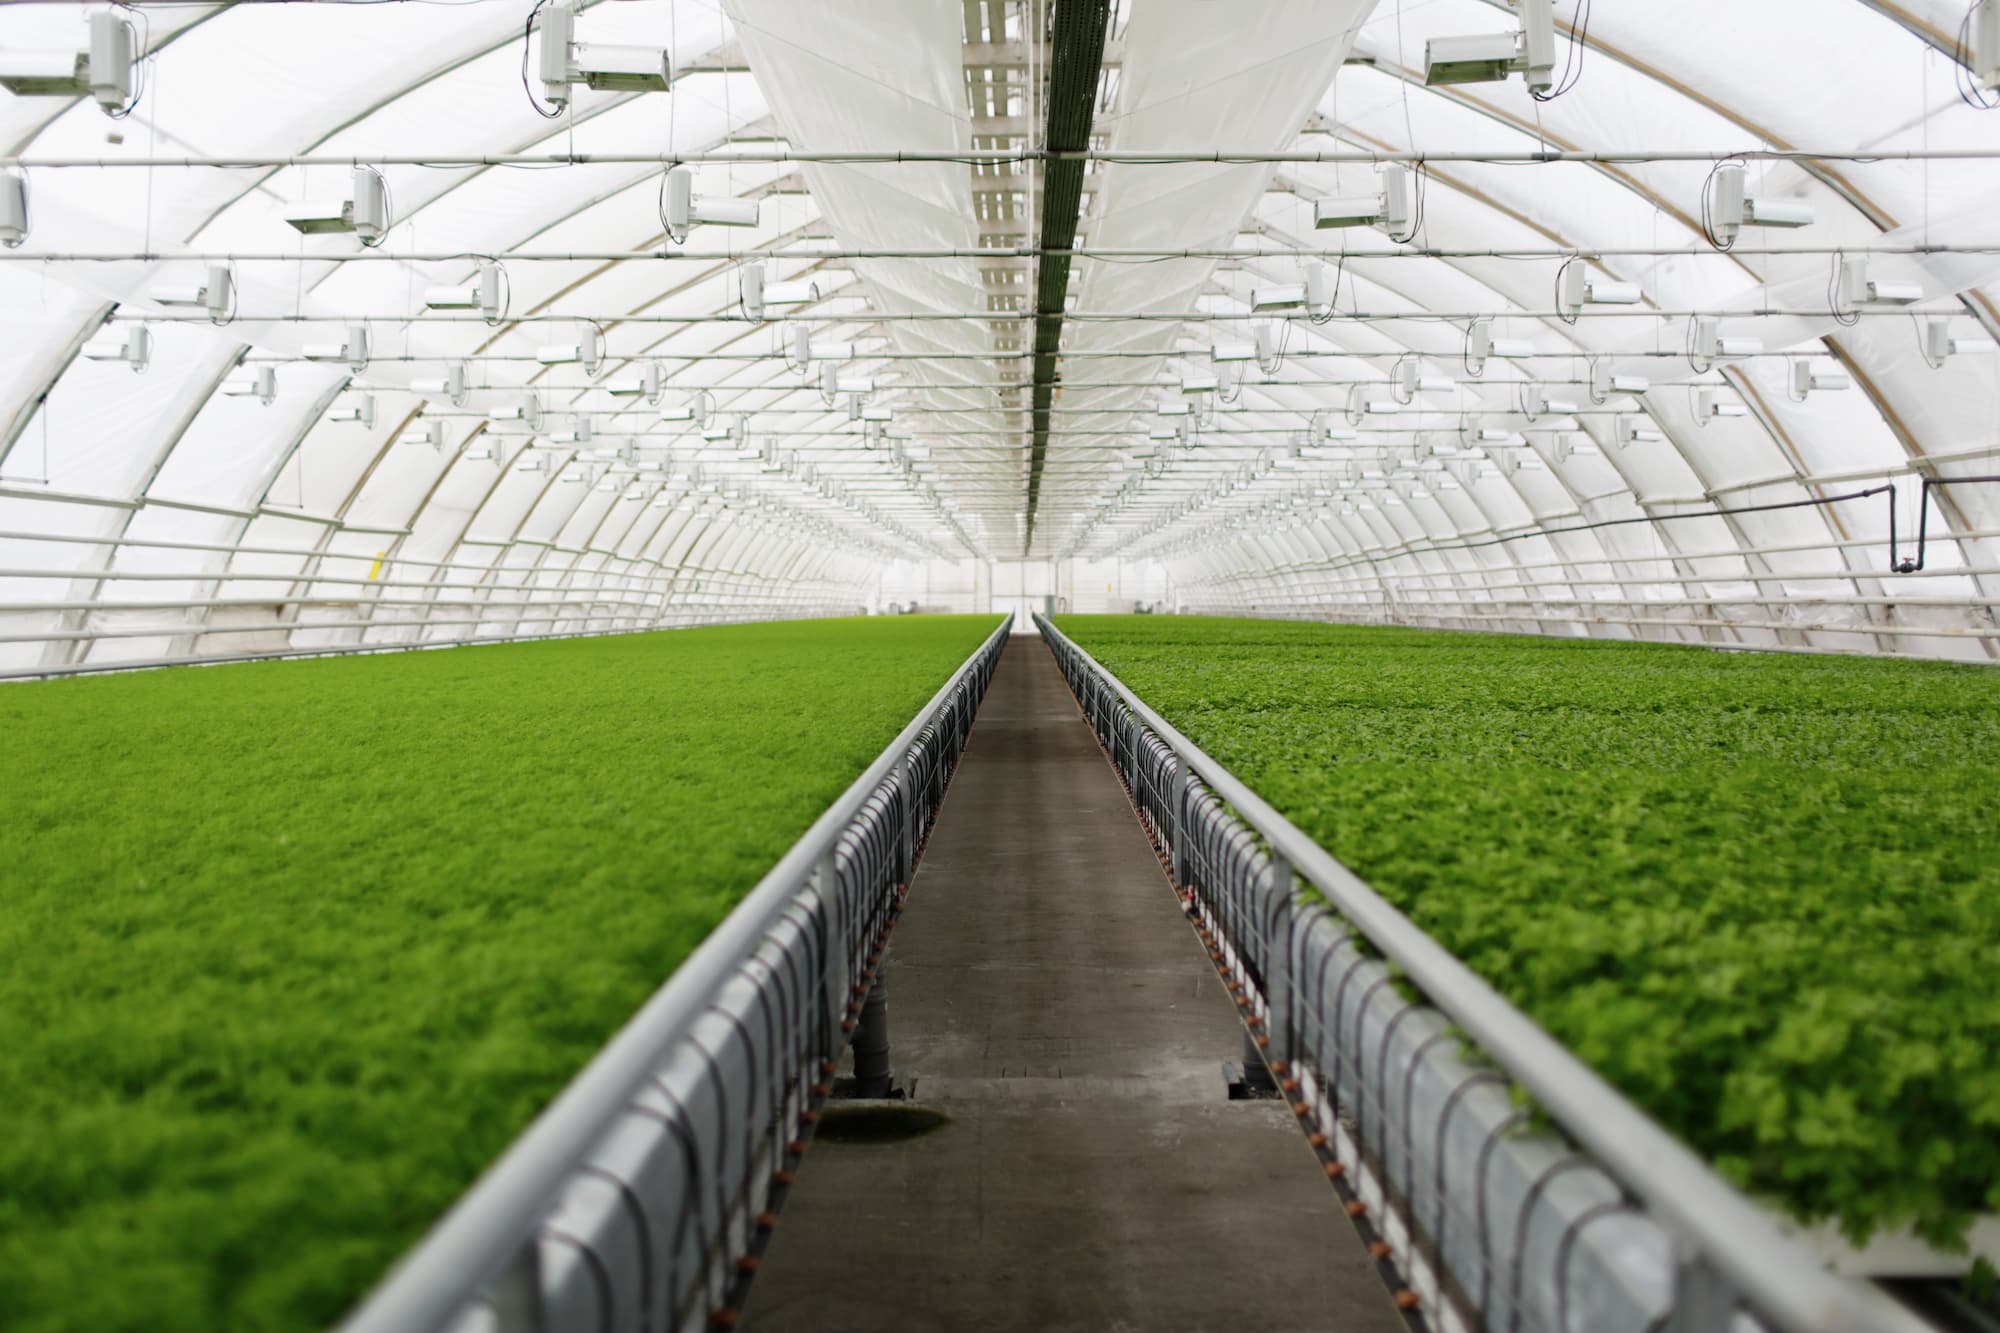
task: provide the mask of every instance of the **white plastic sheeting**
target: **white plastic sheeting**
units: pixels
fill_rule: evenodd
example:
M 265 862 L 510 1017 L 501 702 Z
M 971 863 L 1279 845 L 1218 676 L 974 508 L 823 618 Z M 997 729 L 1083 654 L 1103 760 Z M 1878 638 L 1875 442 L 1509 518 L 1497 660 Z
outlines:
M 2000 472 L 2000 356 L 1924 356 L 1926 321 L 1965 343 L 1995 336 L 1999 159 L 2000 123 L 1959 97 L 1961 0 L 1598 6 L 1576 42 L 1577 0 L 1557 0 L 1558 65 L 1575 83 L 1546 103 L 1511 82 L 1424 88 L 1424 42 L 1516 23 L 1495 0 L 1117 5 L 1094 147 L 1220 161 L 1092 163 L 1078 246 L 1149 253 L 1079 258 L 1033 545 L 1025 552 L 1027 287 L 1036 199 L 1049 0 L 828 6 L 797 0 L 586 4 L 583 39 L 666 47 L 678 74 L 668 94 L 577 92 L 564 119 L 538 117 L 521 82 L 527 0 L 467 4 L 143 7 L 144 97 L 120 123 L 89 102 L 0 94 L 0 149 L 28 160 L 32 234 L 0 271 L 0 671 L 43 670 L 184 656 L 626 628 L 698 618 L 856 610 L 972 558 L 1167 565 L 1167 601 L 1187 608 L 1982 657 L 1995 652 L 2000 485 L 1933 488 L 1923 572 L 1891 573 L 1890 522 L 1910 558 L 1921 481 Z M 1333 316 L 1270 315 L 1275 361 L 1238 367 L 1217 398 L 1179 392 L 1218 340 L 1247 339 L 1250 289 L 1302 280 L 1305 249 L 1338 278 Z M 1347 150 L 1424 153 L 1410 245 L 1367 228 L 1314 231 L 1312 200 L 1379 189 L 1372 164 L 1256 159 Z M 288 208 L 346 190 L 350 162 L 433 153 L 458 165 L 384 165 L 394 223 L 379 252 L 285 226 Z M 1709 248 L 1699 220 L 1716 155 L 1743 151 L 1751 193 L 1811 203 L 1817 221 L 1802 231 L 1745 231 L 1732 255 Z M 699 227 L 679 250 L 660 234 L 661 169 L 689 156 L 698 193 L 761 201 L 756 228 Z M 894 422 L 868 427 L 793 349 L 791 314 L 817 347 L 848 343 Z M 1870 255 L 1873 276 L 1918 284 L 1921 315 L 1834 312 L 1835 249 Z M 419 318 L 426 286 L 469 282 L 482 255 L 505 262 L 505 318 Z M 234 322 L 216 327 L 150 298 L 159 284 L 199 282 L 208 256 L 227 256 L 239 291 Z M 1555 318 L 1556 272 L 1572 254 L 1598 279 L 1638 284 L 1644 305 Z M 29 3 L 0 11 L 0 46 L 80 46 L 84 9 Z M 763 250 L 766 281 L 814 280 L 820 299 L 754 323 L 741 308 L 744 258 Z M 1689 351 L 1694 312 L 1763 342 L 1761 355 L 1714 363 Z M 538 347 L 586 338 L 594 321 L 608 349 L 599 375 L 535 360 Z M 152 338 L 145 373 L 80 351 L 143 326 Z M 1536 355 L 1467 365 L 1472 316 Z M 32 166 L 37 159 L 250 158 L 262 166 Z M 359 320 L 370 330 L 366 364 L 300 358 Z M 920 162 L 743 161 L 770 151 L 924 154 Z M 1193 403 L 1190 447 L 1150 439 L 1158 405 Z M 1789 393 L 1796 359 L 1853 380 L 1846 392 Z M 607 390 L 657 360 L 667 385 L 661 404 Z M 411 389 L 462 361 L 470 391 L 459 405 Z M 1530 164 L 1454 159 L 1546 150 L 1605 154 L 1607 161 Z M 499 153 L 595 156 L 556 168 L 465 164 Z M 660 410 L 697 406 L 736 435 L 709 441 Z M 1427 385 L 1388 413 L 1397 367 L 1414 361 Z M 1606 374 L 1647 377 L 1645 393 L 1591 394 Z M 494 420 L 532 393 L 543 422 Z M 273 370 L 273 401 L 229 392 Z M 965 160 L 1016 145 L 1026 161 Z M 1766 148 L 1839 155 L 1765 161 Z

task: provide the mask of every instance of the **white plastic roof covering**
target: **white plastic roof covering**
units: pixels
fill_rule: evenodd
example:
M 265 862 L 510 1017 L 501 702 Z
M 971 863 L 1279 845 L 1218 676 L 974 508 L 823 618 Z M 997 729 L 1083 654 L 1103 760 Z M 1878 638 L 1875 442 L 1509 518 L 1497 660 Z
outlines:
M 1512 12 L 1492 0 L 1153 0 L 1117 9 L 1094 142 L 1113 151 L 1235 157 L 1331 150 L 1518 153 L 1540 147 L 1627 154 L 1619 163 L 1430 163 L 1413 246 L 1369 230 L 1313 231 L 1311 199 L 1374 189 L 1370 165 L 1256 161 L 1092 164 L 1079 247 L 1236 252 L 1237 258 L 1078 258 L 1031 558 L 1163 559 L 1186 607 L 1985 657 L 1994 652 L 2000 485 L 1933 490 L 1925 572 L 1888 574 L 1891 504 L 1908 553 L 1919 478 L 1999 472 L 2000 377 L 1991 354 L 1926 364 L 1913 317 L 1748 314 L 1824 310 L 1833 255 L 1759 255 L 1767 246 L 1930 247 L 1872 259 L 1876 275 L 1916 281 L 1959 337 L 1996 334 L 1996 158 L 1750 163 L 1754 192 L 1811 200 L 1818 222 L 1802 232 L 1746 232 L 1733 256 L 1709 251 L 1697 226 L 1710 161 L 1647 161 L 1657 151 L 2000 149 L 2000 119 L 1964 105 L 1951 60 L 1964 0 L 1709 0 L 1595 7 L 1575 88 L 1545 104 L 1509 83 L 1425 89 L 1425 39 L 1509 28 Z M 661 251 L 658 162 L 516 167 L 387 166 L 397 223 L 367 262 L 352 236 L 299 236 L 281 221 L 288 206 L 345 189 L 344 167 L 30 167 L 32 234 L 0 276 L 0 671 L 366 643 L 418 642 L 855 609 L 892 560 L 1022 556 L 1028 462 L 1023 260 L 811 257 L 811 253 L 1030 247 L 1039 183 L 1027 164 L 742 162 L 695 166 L 698 192 L 764 199 L 757 229 L 696 228 L 680 258 L 511 260 L 506 321 L 416 319 L 424 286 L 467 281 L 478 256 Z M 472 3 L 145 5 L 146 92 L 122 123 L 84 102 L 0 95 L 0 153 L 55 158 L 707 153 L 773 150 L 952 153 L 1039 142 L 1049 2 L 638 0 L 587 6 L 580 38 L 668 47 L 678 74 L 668 94 L 578 93 L 562 120 L 539 118 L 521 85 L 526 0 Z M 1146 433 L 1215 339 L 1243 337 L 1251 285 L 1300 279 L 1299 247 L 1325 252 L 1341 274 L 1335 319 L 1285 321 L 1285 359 L 1203 414 L 1194 449 L 1157 451 Z M 739 318 L 739 255 L 763 249 L 771 281 L 813 275 L 822 298 L 804 309 L 814 342 L 851 342 L 904 440 L 865 449 L 863 427 L 783 355 L 783 327 Z M 1674 253 L 1603 256 L 1592 272 L 1641 285 L 1652 310 L 1724 313 L 1768 353 L 1696 372 L 1683 315 L 1548 317 L 1562 254 L 1637 248 Z M 715 411 L 782 456 L 772 468 L 604 389 L 657 357 L 672 407 L 707 389 Z M 159 283 L 199 281 L 197 254 L 230 254 L 242 294 L 236 321 L 217 328 L 149 300 Z M 1454 380 L 1341 442 L 1296 437 L 1387 391 L 1399 359 Z M 0 48 L 77 49 L 86 11 L 64 3 L 0 8 Z M 1461 358 L 1471 314 L 1539 352 L 1468 376 Z M 533 361 L 538 344 L 575 340 L 586 318 L 607 330 L 603 376 Z M 154 336 L 146 374 L 77 353 L 139 319 Z M 374 355 L 363 370 L 297 358 L 366 317 Z M 1852 374 L 1854 390 L 1789 398 L 1789 356 Z M 476 388 L 462 409 L 409 389 L 461 357 Z M 604 446 L 639 444 L 630 461 L 550 439 L 571 412 L 590 415 Z M 1652 379 L 1649 393 L 1588 402 L 1593 362 Z M 532 388 L 548 410 L 542 435 L 485 418 Z M 278 371 L 271 405 L 218 390 L 267 364 Z M 1442 457 L 1475 428 L 1513 432 L 1484 458 Z M 1749 412 L 1703 424 L 1697 381 Z M 1529 383 L 1584 410 L 1527 418 Z M 1889 483 L 1890 497 L 1776 509 Z M 367 392 L 375 425 L 329 419 Z M 441 419 L 445 450 L 398 443 Z M 1619 425 L 1638 422 L 1665 438 L 1619 447 Z M 120 263 L 17 256 L 136 255 Z

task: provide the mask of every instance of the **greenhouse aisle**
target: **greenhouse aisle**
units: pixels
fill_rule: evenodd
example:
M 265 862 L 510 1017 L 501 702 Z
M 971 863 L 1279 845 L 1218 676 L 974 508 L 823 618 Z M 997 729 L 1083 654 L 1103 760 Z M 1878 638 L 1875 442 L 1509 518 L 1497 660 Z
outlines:
M 886 961 L 892 1045 L 898 1076 L 915 1079 L 918 1104 L 948 1119 L 915 1138 L 843 1138 L 835 1115 L 811 1150 L 751 1293 L 744 1324 L 755 1330 L 843 1330 L 1308 1328 L 1373 1333 L 1403 1326 L 1309 1150 L 1279 1102 L 1227 1102 L 1220 1066 L 1242 1047 L 1236 1013 L 1177 907 L 1137 821 L 1047 651 L 1034 637 L 1016 637 L 1004 652 Z

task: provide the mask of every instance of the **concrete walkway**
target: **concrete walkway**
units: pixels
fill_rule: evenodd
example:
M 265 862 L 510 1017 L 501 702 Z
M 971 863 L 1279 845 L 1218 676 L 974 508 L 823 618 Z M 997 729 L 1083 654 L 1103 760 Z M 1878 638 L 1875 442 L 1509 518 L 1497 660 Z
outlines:
M 808 1155 L 751 1293 L 744 1326 L 767 1331 L 1312 1329 L 1383 1333 L 1403 1327 L 1303 1138 L 1280 1103 L 1226 1101 L 1220 1063 L 1241 1056 L 1241 1028 L 1113 775 L 1041 642 L 1017 636 L 1005 651 L 886 959 L 892 1051 L 899 1077 L 916 1080 L 917 1103 L 948 1118 L 919 1137 L 841 1139 L 833 1116 Z

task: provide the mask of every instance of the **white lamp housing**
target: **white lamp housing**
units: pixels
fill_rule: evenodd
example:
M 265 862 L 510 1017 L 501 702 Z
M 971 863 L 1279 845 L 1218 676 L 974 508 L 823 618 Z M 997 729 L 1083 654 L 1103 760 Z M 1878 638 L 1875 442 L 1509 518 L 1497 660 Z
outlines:
M 1748 226 L 1795 228 L 1811 225 L 1816 216 L 1812 205 L 1798 200 L 1759 199 L 1747 195 L 1745 169 L 1741 163 L 1724 163 L 1715 169 L 1708 202 L 1709 226 L 1716 239 L 1724 246 L 1732 244 L 1742 228 Z
M 532 431 L 539 429 L 542 421 L 542 409 L 538 396 L 528 393 L 518 404 L 494 408 L 487 414 L 490 421 L 521 421 Z
M 1594 403 L 1603 403 L 1613 394 L 1643 395 L 1650 390 L 1650 380 L 1642 376 L 1614 373 L 1609 361 L 1592 362 L 1590 373 L 1589 396 Z
M 663 214 L 668 234 L 675 244 L 683 244 L 694 224 L 752 227 L 758 225 L 760 209 L 758 201 L 696 195 L 693 191 L 692 170 L 684 164 L 669 169 L 665 177 Z
M 1529 90 L 1545 93 L 1554 86 L 1554 21 L 1552 0 L 1520 0 L 1522 26 L 1518 32 L 1432 39 L 1426 43 L 1426 86 L 1503 81 L 1512 73 L 1521 73 Z
M 1164 417 L 1190 416 L 1191 409 L 1190 404 L 1183 402 L 1158 404 L 1156 408 L 1157 415 Z
M 330 409 L 327 413 L 327 421 L 359 424 L 366 428 L 372 428 L 376 421 L 376 400 L 372 394 L 359 395 L 349 406 Z
M 1696 320 L 1695 344 L 1698 355 L 1709 360 L 1737 358 L 1759 355 L 1763 350 L 1762 338 L 1747 336 L 1725 336 L 1720 332 L 1719 319 L 1703 317 Z
M 876 385 L 873 375 L 836 375 L 833 380 L 836 392 L 854 395 L 864 395 L 874 392 Z
M 1728 418 L 1740 418 L 1748 415 L 1748 407 L 1739 401 L 1724 399 L 1715 390 L 1701 390 L 1697 397 L 1699 419 L 1705 423 L 1707 419 Z
M 535 353 L 537 361 L 545 365 L 580 364 L 588 376 L 594 377 L 601 369 L 603 354 L 603 342 L 601 334 L 594 325 L 586 325 L 576 342 L 539 346 Z
M 127 111 L 134 84 L 134 30 L 129 21 L 112 8 L 90 16 L 88 45 L 83 51 L 43 53 L 16 50 L 0 51 L 0 86 L 19 96 L 91 96 L 107 114 L 120 115 Z
M 1251 292 L 1251 310 L 1264 311 L 1302 308 L 1306 303 L 1306 291 L 1305 284 L 1293 284 L 1254 286 Z
M 250 379 L 227 381 L 222 389 L 226 396 L 256 397 L 262 405 L 268 406 L 274 401 L 276 394 L 276 369 L 273 365 L 259 366 Z
M 640 397 L 649 404 L 656 405 L 662 396 L 663 388 L 663 374 L 658 362 L 647 362 L 642 366 L 640 375 L 633 379 L 617 381 L 607 386 L 608 392 L 617 397 Z
M 1972 30 L 1971 73 L 1981 86 L 1989 90 L 2000 89 L 2000 0 L 1978 0 L 1972 18 Z
M 349 197 L 336 203 L 304 204 L 286 214 L 286 222 L 302 234 L 354 233 L 365 244 L 374 245 L 388 230 L 387 191 L 382 175 L 369 166 L 356 166 L 352 172 Z
M 1922 285 L 1916 282 L 1883 280 L 1870 275 L 1868 256 L 1854 256 L 1841 259 L 1838 289 L 1843 308 L 1848 309 L 1870 305 L 1907 305 L 1923 299 Z
M 0 170 L 0 244 L 10 249 L 19 247 L 27 238 L 29 225 L 26 179 L 16 170 Z
M 417 393 L 431 399 L 443 399 L 455 406 L 463 406 L 467 398 L 467 373 L 464 363 L 456 363 L 447 367 L 443 376 L 413 380 L 411 387 Z
M 234 299 L 233 275 L 227 265 L 209 265 L 204 283 L 190 286 L 177 285 L 155 288 L 151 294 L 154 300 L 162 305 L 204 308 L 212 319 L 226 319 L 230 313 Z
M 552 443 L 563 444 L 588 444 L 594 437 L 593 423 L 587 415 L 572 415 L 569 419 L 568 428 L 552 432 L 547 436 Z
M 1812 392 L 1838 391 L 1851 388 L 1851 378 L 1844 373 L 1816 371 L 1808 361 L 1796 360 L 1791 363 L 1791 393 L 1794 398 L 1802 399 Z
M 540 39 L 538 70 L 545 100 L 559 108 L 569 103 L 571 86 L 580 83 L 595 90 L 617 92 L 664 92 L 671 86 L 671 55 L 662 48 L 584 44 L 575 40 L 575 10 L 571 4 L 551 4 L 543 10 L 539 21 Z
M 1637 443 L 1652 443 L 1664 441 L 1665 437 L 1663 432 L 1640 421 L 1628 421 L 1621 424 L 1614 437 L 1617 443 L 1622 447 Z
M 1636 305 L 1643 299 L 1642 290 L 1635 284 L 1592 279 L 1582 261 L 1576 260 L 1564 269 L 1560 303 L 1566 314 L 1575 315 L 1585 304 L 1616 305 Z
M 401 443 L 408 445 L 427 445 L 435 450 L 441 451 L 445 448 L 447 440 L 447 429 L 445 421 L 430 420 L 413 429 L 406 430 L 401 437 Z
M 1532 357 L 1536 353 L 1531 341 L 1518 339 L 1495 339 L 1490 340 L 1489 355 L 1504 359 L 1518 359 Z
M 427 308 L 445 310 L 478 310 L 488 322 L 498 321 L 502 304 L 501 272 L 498 263 L 481 262 L 477 275 L 471 283 L 455 286 L 434 286 L 426 288 L 423 301 Z
M 763 301 L 766 306 L 799 305 L 817 301 L 822 298 L 818 283 L 812 280 L 765 283 L 763 290 Z
M 1182 394 L 1196 394 L 1216 391 L 1219 386 L 1219 378 L 1212 372 L 1188 370 L 1183 372 L 1180 378 L 1180 386 Z
M 1376 226 L 1393 235 L 1407 230 L 1410 219 L 1410 195 L 1407 168 L 1400 164 L 1392 163 L 1384 166 L 1380 174 L 1382 190 L 1374 195 L 1330 197 L 1315 201 L 1314 224 L 1316 229 Z
M 1578 412 L 1580 405 L 1573 401 L 1549 397 L 1544 389 L 1531 387 L 1526 391 L 1524 414 L 1532 420 L 1546 416 L 1569 416 Z
M 761 262 L 746 263 L 739 271 L 741 304 L 746 317 L 754 321 L 762 321 L 765 317 L 765 272 Z
M 1254 341 L 1242 340 L 1228 340 L 1215 342 L 1210 349 L 1212 363 L 1239 362 L 1255 360 L 1258 354 L 1258 347 Z
M 129 327 L 123 339 L 87 343 L 82 349 L 82 354 L 86 359 L 100 361 L 121 361 L 126 363 L 135 374 L 145 371 L 149 365 L 152 345 L 152 336 L 147 326 L 135 324 Z
M 369 334 L 365 325 L 349 325 L 344 341 L 337 343 L 307 343 L 303 349 L 304 359 L 316 361 L 344 361 L 357 372 L 365 367 L 369 358 Z
M 1471 375 L 1480 376 L 1492 351 L 1493 340 L 1490 320 L 1482 318 L 1474 320 L 1468 328 L 1464 357 Z
M 885 423 L 893 420 L 893 409 L 885 405 L 880 406 L 864 406 L 860 417 L 864 422 L 879 423 Z

